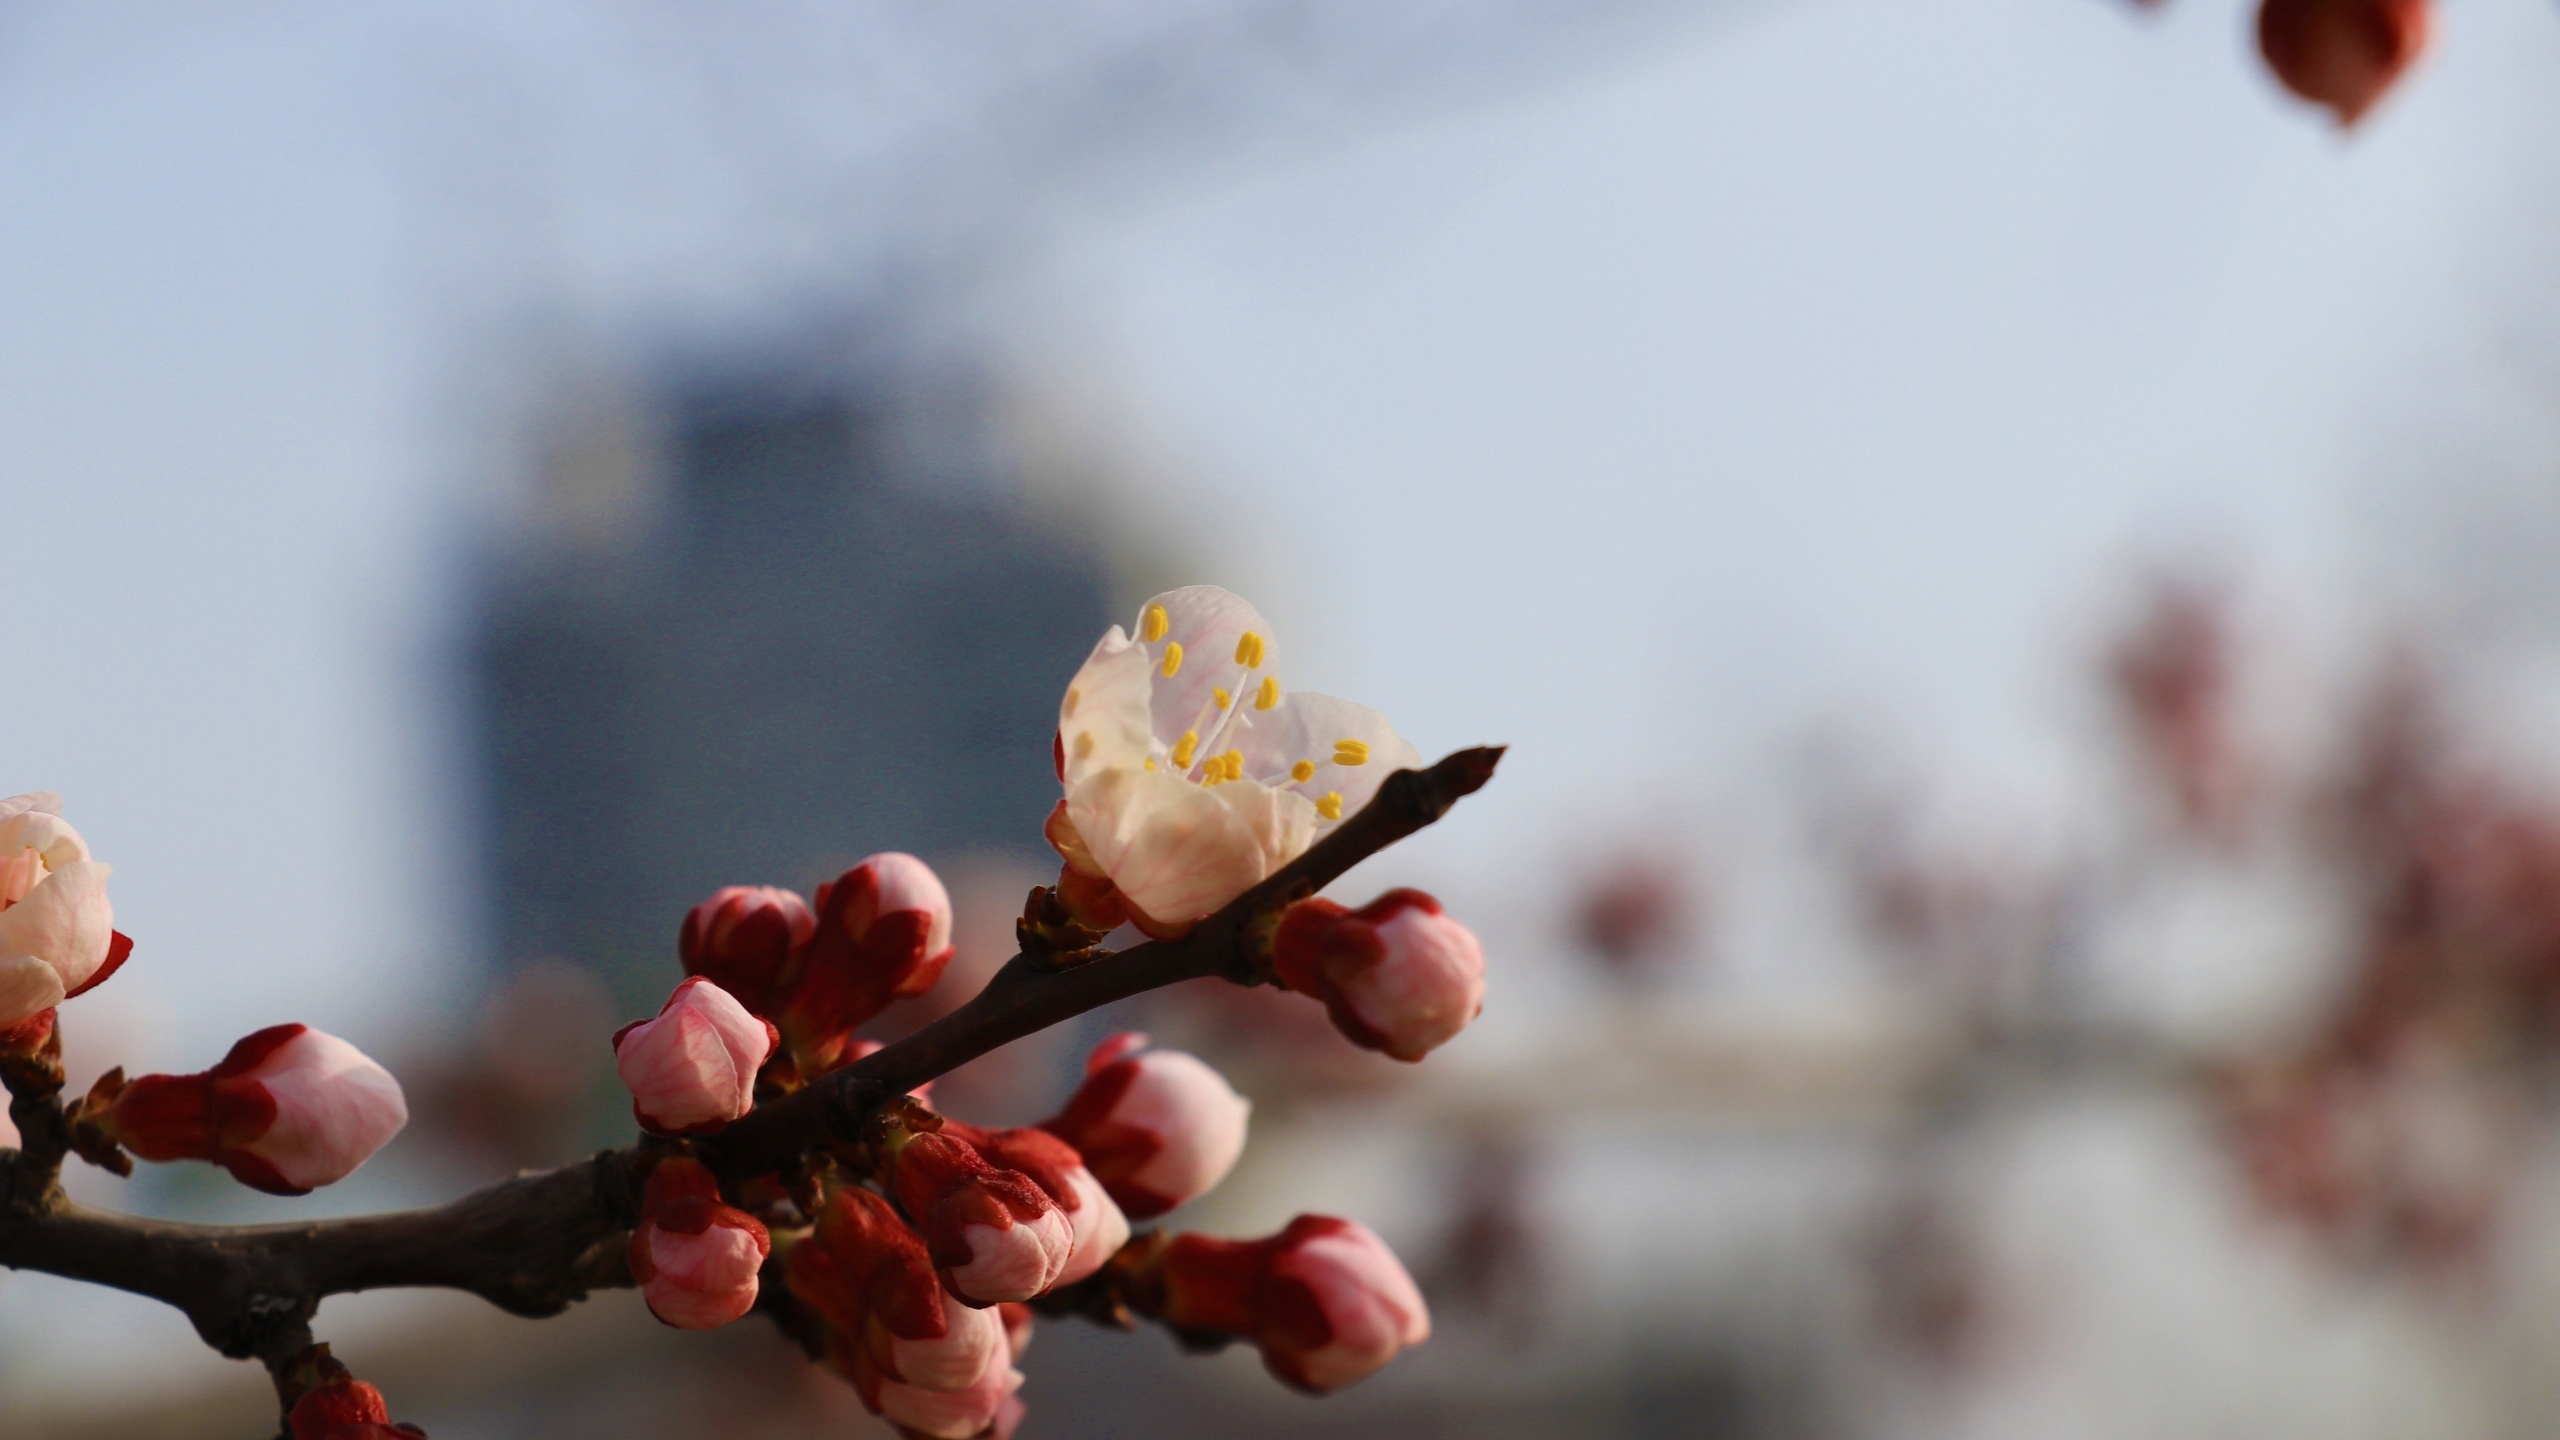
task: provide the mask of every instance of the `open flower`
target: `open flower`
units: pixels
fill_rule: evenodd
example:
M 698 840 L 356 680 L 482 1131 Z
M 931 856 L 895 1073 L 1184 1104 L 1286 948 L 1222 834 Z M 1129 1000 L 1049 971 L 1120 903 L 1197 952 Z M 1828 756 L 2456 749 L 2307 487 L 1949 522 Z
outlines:
M 0 800 L 0 1029 L 17 1024 L 103 981 L 121 962 L 131 943 L 114 932 L 112 909 L 104 889 L 112 867 L 93 859 L 78 832 L 60 817 L 60 797 L 49 792 L 32 792 Z
M 751 1310 L 758 1295 L 760 1269 L 771 1248 L 765 1225 L 721 1200 L 717 1181 L 703 1164 L 684 1155 L 663 1159 L 651 1173 L 644 1190 L 640 1223 L 627 1244 L 628 1264 L 652 1313 L 670 1327 L 707 1330 L 730 1323 Z
M 1174 1237 L 1148 1262 L 1163 1296 L 1162 1317 L 1168 1324 L 1235 1335 L 1256 1343 L 1272 1373 L 1294 1387 L 1319 1392 L 1340 1388 L 1377 1371 L 1404 1348 L 1427 1340 L 1431 1326 L 1425 1302 L 1404 1266 L 1373 1232 L 1351 1220 L 1302 1214 L 1276 1235 L 1255 1241 L 1229 1241 L 1193 1234 Z
M 106 1108 L 105 1122 L 118 1142 L 145 1161 L 206 1160 L 222 1166 L 243 1184 L 272 1194 L 298 1195 L 345 1178 L 404 1127 L 408 1110 L 399 1084 L 384 1068 L 343 1040 L 298 1023 L 267 1028 L 242 1039 L 213 1070 L 188 1076 L 146 1075 L 121 1085 Z
M 1070 683 L 1060 709 L 1054 756 L 1065 794 L 1047 830 L 1070 869 L 1110 882 L 1142 927 L 1170 935 L 1215 910 L 1307 849 L 1315 838 L 1365 804 L 1390 772 L 1419 765 L 1419 754 L 1376 712 L 1334 697 L 1283 689 L 1269 624 L 1244 600 L 1215 586 L 1191 586 L 1157 595 L 1141 608 L 1134 637 L 1115 626 L 1103 637 Z
M 1436 900 L 1422 891 L 1401 887 L 1354 911 L 1318 896 L 1293 904 L 1282 917 L 1273 940 L 1274 969 L 1283 984 L 1323 1001 L 1337 1028 L 1358 1045 L 1414 1062 L 1458 1033 L 1480 1013 L 1485 990 L 1481 947 L 1471 931 L 1444 913 Z
M 1104 1189 L 1130 1219 L 1157 1217 L 1210 1190 L 1230 1172 L 1244 1147 L 1251 1105 L 1212 1068 L 1184 1052 L 1147 1048 L 1147 1036 L 1133 1031 L 1114 1035 L 1095 1048 L 1087 1062 L 1087 1078 L 1061 1112 L 1041 1126 L 1073 1146 Z
M 750 1111 L 757 1072 L 779 1043 L 774 1025 L 753 1015 L 719 986 L 699 976 L 680 983 L 656 1017 L 626 1026 L 612 1038 L 618 1073 L 634 1097 L 634 1114 L 643 1127 L 662 1136 L 712 1132 Z

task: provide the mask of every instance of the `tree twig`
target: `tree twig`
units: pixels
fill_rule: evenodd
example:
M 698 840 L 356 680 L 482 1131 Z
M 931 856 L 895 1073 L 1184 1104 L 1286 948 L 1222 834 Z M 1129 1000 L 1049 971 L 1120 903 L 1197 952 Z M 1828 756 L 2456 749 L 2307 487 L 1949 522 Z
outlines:
M 644 1143 L 550 1171 L 521 1174 L 439 1207 L 364 1217 L 259 1226 L 200 1226 L 99 1212 L 71 1203 L 57 1181 L 65 1143 L 58 1073 L 48 1086 L 11 1080 L 11 1114 L 26 1140 L 22 1150 L 0 1150 L 0 1264 L 115 1287 L 174 1305 L 220 1354 L 279 1366 L 311 1343 L 309 1322 L 324 1297 L 372 1289 L 423 1286 L 465 1290 L 519 1316 L 554 1315 L 594 1290 L 631 1285 L 623 1246 L 638 1217 L 638 1176 L 650 1149 Z M 754 1112 L 696 1149 L 728 1181 L 771 1172 L 818 1146 L 854 1139 L 877 1106 L 996 1048 L 1102 1005 L 1178 981 L 1216 977 L 1247 985 L 1269 982 L 1269 936 L 1279 912 L 1377 852 L 1434 822 L 1492 776 L 1500 747 L 1460 750 L 1427 769 L 1394 773 L 1368 805 L 1303 855 L 1176 940 L 1156 941 L 1053 969 L 1017 954 L 972 1001 L 920 1031 Z

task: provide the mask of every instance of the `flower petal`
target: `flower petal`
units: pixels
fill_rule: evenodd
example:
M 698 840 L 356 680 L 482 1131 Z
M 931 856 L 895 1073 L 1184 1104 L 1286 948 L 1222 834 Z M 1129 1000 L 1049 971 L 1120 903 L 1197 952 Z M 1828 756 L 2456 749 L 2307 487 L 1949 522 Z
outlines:
M 1217 796 L 1222 787 L 1204 788 L 1164 773 L 1123 769 L 1106 770 L 1079 784 L 1067 798 L 1069 815 L 1088 850 L 1128 901 L 1154 920 L 1176 924 L 1209 914 L 1266 875 L 1264 844 L 1244 817 Z
M 50 964 L 31 955 L 0 956 L 0 1028 L 13 1026 L 58 1004 L 65 996 L 59 975 Z
M 1264 877 L 1304 852 L 1312 841 L 1319 819 L 1315 802 L 1303 795 L 1248 780 L 1225 782 L 1207 790 L 1239 816 L 1262 849 L 1261 871 Z
M 1313 692 L 1290 692 L 1273 710 L 1248 717 L 1250 727 L 1232 735 L 1229 742 L 1243 753 L 1245 775 L 1274 786 L 1286 787 L 1316 803 L 1338 794 L 1337 813 L 1319 822 L 1326 825 L 1355 813 L 1369 802 L 1389 774 L 1403 768 L 1421 768 L 1421 755 L 1379 712 L 1346 700 Z M 1308 779 L 1297 780 L 1295 766 L 1309 766 Z
M 1157 594 L 1140 609 L 1138 639 L 1152 663 L 1152 730 L 1158 744 L 1174 748 L 1186 732 L 1197 733 L 1201 757 L 1215 752 L 1217 732 L 1230 718 L 1251 709 L 1251 692 L 1276 664 L 1277 650 L 1268 623 L 1251 604 L 1221 587 L 1197 585 Z M 1171 675 L 1164 668 L 1177 652 L 1180 657 Z M 1221 691 L 1229 701 L 1224 707 L 1217 703 Z
M 63 803 L 59 793 L 46 791 L 24 793 L 0 799 L 0 821 L 31 810 L 50 814 L 59 815 Z
M 90 852 L 78 832 L 58 815 L 38 809 L 30 809 L 0 818 L 0 855 L 14 854 L 22 850 L 34 850 L 42 856 L 47 868 L 58 871 L 71 864 L 90 859 Z
M 104 888 L 112 868 L 103 862 L 80 860 L 58 869 L 30 889 L 23 900 L 0 912 L 0 957 L 34 956 L 53 967 L 65 991 L 79 987 L 104 961 L 113 940 L 113 914 Z
M 1133 642 L 1116 626 L 1105 635 L 1071 681 L 1060 708 L 1058 727 L 1063 783 L 1069 788 L 1102 769 L 1119 766 L 1140 767 L 1151 753 L 1152 655 L 1146 646 Z

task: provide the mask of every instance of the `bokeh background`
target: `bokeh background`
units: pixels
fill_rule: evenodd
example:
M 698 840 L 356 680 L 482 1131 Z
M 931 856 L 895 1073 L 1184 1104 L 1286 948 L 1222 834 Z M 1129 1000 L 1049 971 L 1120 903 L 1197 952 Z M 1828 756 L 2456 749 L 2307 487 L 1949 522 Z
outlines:
M 0 637 L 0 792 L 52 787 L 106 860 L 134 963 L 65 1016 L 72 1069 L 198 1070 L 250 1028 L 296 1018 L 353 1038 L 404 1077 L 419 1121 L 354 1182 L 300 1201 L 251 1196 L 190 1167 L 75 1179 L 83 1198 L 151 1214 L 271 1220 L 429 1201 L 614 1140 L 606 1034 L 664 992 L 683 907 L 721 882 L 812 883 L 873 849 L 914 849 L 953 880 L 966 977 L 994 966 L 1041 861 L 1055 695 L 1095 634 L 1167 584 L 1222 582 L 1266 610 L 1301 682 L 1381 707 L 1424 752 L 1508 741 L 1501 782 L 1343 887 L 1429 886 L 1484 936 L 1493 994 L 1481 1025 L 1416 1069 L 1351 1053 L 1284 997 L 1172 995 L 990 1058 L 943 1092 L 966 1119 L 1035 1118 L 1108 1026 L 1137 1022 L 1221 1065 L 1258 1104 L 1245 1167 L 1179 1223 L 1242 1233 L 1315 1208 L 1369 1219 L 1427 1283 L 1439 1333 L 1383 1376 L 1325 1402 L 1285 1394 L 1246 1356 L 1049 1326 L 1028 1358 L 1029 1436 L 2496 1437 L 2546 1433 L 2560 1362 L 2560 1174 L 2550 1142 L 2560 1016 L 2560 157 L 2560 13 L 2540 0 L 2458 0 L 2424 66 L 2351 136 L 2276 91 L 2235 0 L 1148 0 L 696 6 L 0 4 L 0 502 L 14 602 Z M 435 1294 L 334 1298 L 319 1330 L 436 1437 L 885 1434 L 760 1327 L 676 1337 L 624 1292 L 539 1324 Z M 0 1432 L 31 1437 L 264 1435 L 268 1389 L 149 1303 L 22 1274 L 0 1276 Z

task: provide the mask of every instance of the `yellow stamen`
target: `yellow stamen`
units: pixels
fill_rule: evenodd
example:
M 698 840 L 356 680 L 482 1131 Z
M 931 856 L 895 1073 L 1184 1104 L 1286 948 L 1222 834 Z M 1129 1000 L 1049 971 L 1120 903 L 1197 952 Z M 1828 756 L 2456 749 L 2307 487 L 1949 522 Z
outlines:
M 1066 694 L 1063 710 L 1063 715 L 1071 719 L 1080 703 L 1080 689 L 1072 686 Z
M 1280 685 L 1275 676 L 1266 676 L 1259 689 L 1255 703 L 1258 710 L 1267 711 L 1274 708 L 1279 702 L 1281 695 Z
M 1291 774 L 1293 781 L 1303 783 L 1311 779 L 1315 772 L 1315 765 L 1312 761 L 1300 760 L 1292 767 Z
M 1177 674 L 1183 662 L 1183 646 L 1178 642 L 1166 642 L 1162 664 L 1162 674 L 1169 678 Z
M 1240 781 L 1244 778 L 1243 774 L 1244 758 L 1240 750 L 1231 750 L 1220 757 L 1224 778 L 1231 781 Z
M 1320 817 L 1328 821 L 1338 821 L 1342 816 L 1342 798 L 1339 792 L 1329 792 L 1317 802 L 1317 811 Z
M 1235 662 L 1249 669 L 1258 667 L 1262 664 L 1264 653 L 1264 638 L 1256 632 L 1247 631 L 1239 639 L 1235 652 Z
M 1337 740 L 1333 763 L 1345 766 L 1357 766 L 1366 763 L 1369 757 L 1369 748 L 1365 742 L 1355 739 L 1345 738 Z
M 1197 731 L 1186 731 L 1174 748 L 1171 756 L 1177 769 L 1186 771 L 1191 767 L 1198 740 Z
M 1232 699 L 1229 691 L 1221 687 L 1213 687 L 1213 697 L 1217 708 L 1223 710 L 1231 707 Z
M 1089 757 L 1095 748 L 1095 741 L 1092 732 L 1080 732 L 1073 747 L 1073 756 L 1079 760 Z
M 1144 761 L 1144 769 L 1151 772 L 1155 770 L 1156 766 L 1154 758 L 1151 756 Z
M 1169 616 L 1162 605 L 1150 605 L 1145 613 L 1141 627 L 1141 639 L 1151 644 L 1163 638 L 1169 628 Z

